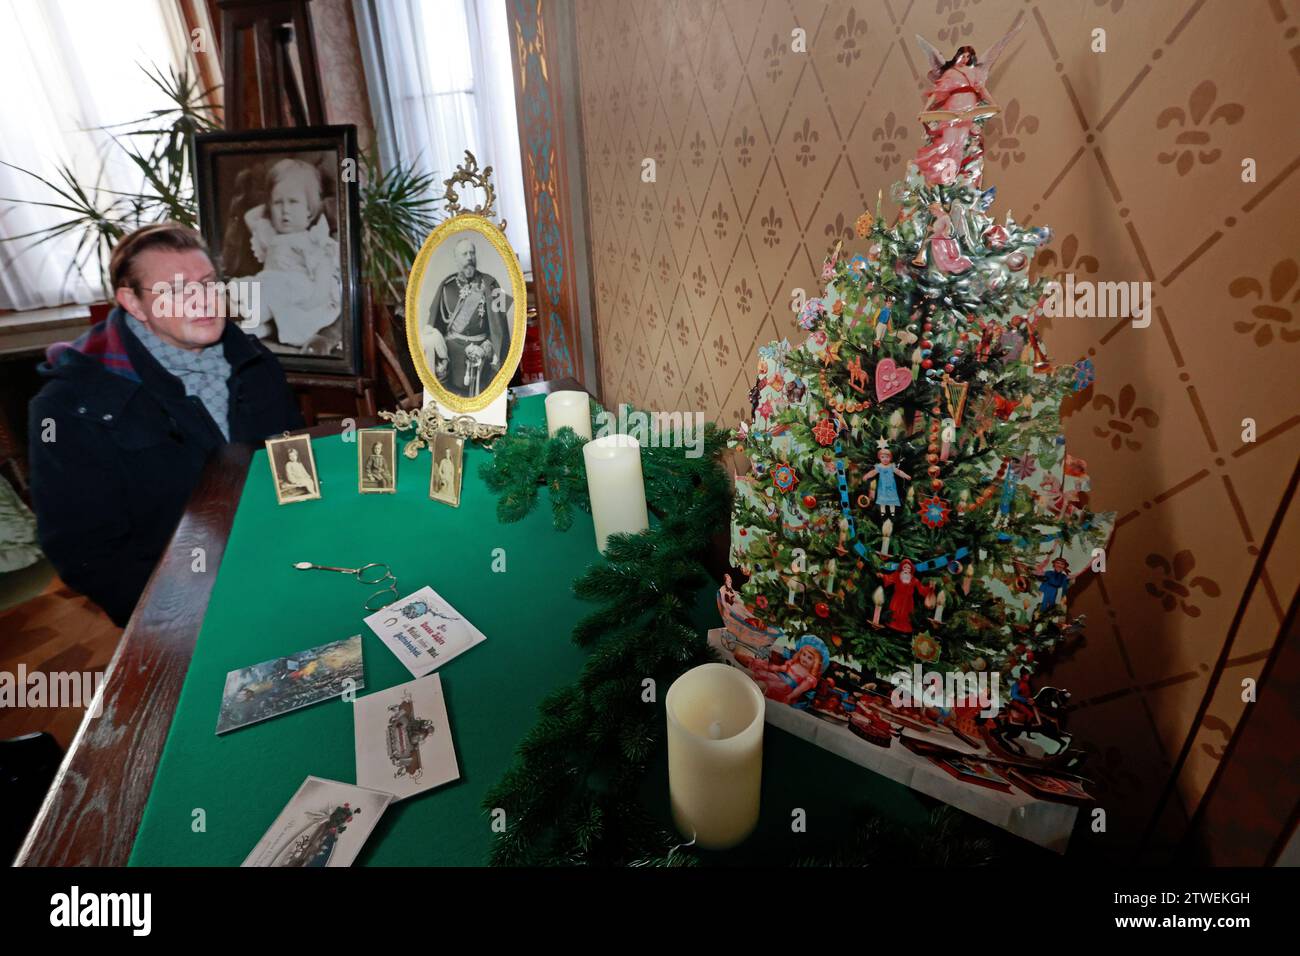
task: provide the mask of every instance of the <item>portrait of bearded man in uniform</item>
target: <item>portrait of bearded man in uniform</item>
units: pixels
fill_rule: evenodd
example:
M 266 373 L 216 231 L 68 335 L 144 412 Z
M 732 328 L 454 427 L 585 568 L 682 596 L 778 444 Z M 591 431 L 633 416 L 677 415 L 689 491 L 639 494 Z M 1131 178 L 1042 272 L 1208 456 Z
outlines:
M 465 237 L 451 242 L 455 270 L 441 282 L 430 305 L 427 320 L 421 327 L 421 341 L 429 367 L 440 384 L 454 395 L 472 399 L 488 387 L 508 356 L 511 343 L 512 296 L 507 293 L 495 277 L 479 269 L 478 244 L 473 238 Z

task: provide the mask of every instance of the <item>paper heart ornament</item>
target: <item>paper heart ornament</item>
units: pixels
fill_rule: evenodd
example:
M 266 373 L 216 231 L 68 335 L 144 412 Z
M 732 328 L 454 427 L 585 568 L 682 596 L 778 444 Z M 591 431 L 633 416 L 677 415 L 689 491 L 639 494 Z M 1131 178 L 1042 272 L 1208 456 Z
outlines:
M 877 364 L 875 374 L 875 387 L 878 401 L 882 401 L 904 391 L 912 382 L 911 373 L 908 369 L 898 366 L 892 358 L 883 358 Z

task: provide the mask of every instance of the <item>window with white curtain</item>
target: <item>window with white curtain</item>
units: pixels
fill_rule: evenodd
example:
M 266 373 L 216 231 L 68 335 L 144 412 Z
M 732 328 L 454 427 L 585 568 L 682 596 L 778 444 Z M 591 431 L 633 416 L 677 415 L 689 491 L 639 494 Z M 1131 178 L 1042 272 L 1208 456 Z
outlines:
M 67 211 L 12 200 L 59 203 L 58 195 L 14 166 L 56 181 L 59 161 L 68 164 L 79 181 L 111 190 L 136 191 L 142 175 L 114 148 L 109 134 L 97 128 L 133 121 L 167 105 L 166 98 L 136 64 L 149 65 L 162 70 L 183 65 L 188 54 L 185 30 L 173 0 L 0 0 L 0 158 L 6 165 L 0 165 L 0 237 L 17 237 L 69 219 Z M 30 248 L 32 239 L 0 242 L 0 308 L 21 310 L 100 300 L 104 297 L 97 264 L 92 261 L 83 272 L 67 273 L 77 245 L 76 237 L 68 236 Z
M 412 164 L 443 179 L 451 175 L 470 149 L 481 166 L 492 166 L 497 193 L 497 216 L 507 220 L 507 234 L 526 274 L 532 271 L 518 133 L 508 23 L 505 0 L 355 0 L 355 8 L 382 162 Z

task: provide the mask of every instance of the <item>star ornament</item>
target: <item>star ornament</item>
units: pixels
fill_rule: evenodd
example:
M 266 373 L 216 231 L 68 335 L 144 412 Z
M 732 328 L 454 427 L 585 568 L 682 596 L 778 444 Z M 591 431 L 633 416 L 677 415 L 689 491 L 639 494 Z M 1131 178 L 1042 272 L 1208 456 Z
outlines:
M 837 430 L 834 424 L 829 417 L 825 417 L 817 425 L 812 428 L 812 434 L 821 446 L 830 446 L 835 440 L 837 434 Z
M 931 528 L 940 528 L 948 522 L 950 515 L 950 507 L 948 502 L 935 496 L 919 499 L 919 515 L 923 524 Z
M 782 463 L 772 470 L 772 481 L 777 490 L 786 493 L 794 490 L 798 483 L 798 478 L 792 468 L 787 464 Z

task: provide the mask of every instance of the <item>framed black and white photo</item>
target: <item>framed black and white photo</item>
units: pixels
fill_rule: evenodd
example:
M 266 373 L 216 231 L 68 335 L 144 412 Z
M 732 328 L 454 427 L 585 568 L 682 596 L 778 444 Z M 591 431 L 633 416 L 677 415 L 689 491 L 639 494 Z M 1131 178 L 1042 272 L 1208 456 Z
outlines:
M 522 356 L 526 324 L 526 287 L 517 257 L 500 228 L 482 215 L 463 213 L 439 225 L 426 239 L 413 265 L 406 296 L 407 336 L 413 362 L 427 391 L 441 404 L 456 413 L 468 414 L 484 410 L 503 394 Z
M 321 498 L 320 484 L 310 437 L 306 435 L 291 435 L 266 440 L 265 445 L 279 505 Z
M 459 506 L 462 482 L 464 443 L 464 439 L 450 432 L 439 432 L 435 437 L 432 447 L 432 466 L 430 486 L 430 498 L 457 507 Z
M 359 479 L 357 488 L 361 494 L 396 493 L 396 433 L 390 428 L 360 429 L 357 434 Z
M 355 375 L 361 372 L 360 216 L 356 183 L 357 151 L 354 125 L 199 134 L 195 139 L 195 164 L 200 226 L 224 281 L 233 289 L 241 307 L 240 325 L 272 351 L 288 371 Z

